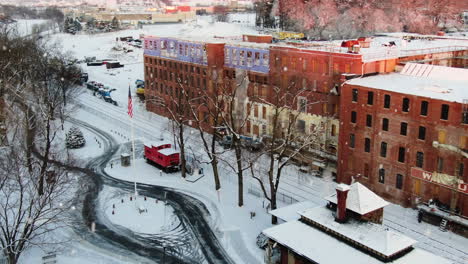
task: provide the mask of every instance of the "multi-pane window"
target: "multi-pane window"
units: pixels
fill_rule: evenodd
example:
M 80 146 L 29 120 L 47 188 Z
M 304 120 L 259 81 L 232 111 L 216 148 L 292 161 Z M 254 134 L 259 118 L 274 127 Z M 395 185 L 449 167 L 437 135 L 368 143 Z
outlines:
M 389 119 L 385 118 L 383 118 L 382 121 L 382 130 L 387 131 L 389 130 Z
M 365 138 L 365 144 L 364 151 L 366 152 L 370 152 L 371 146 L 371 142 L 369 138 Z
M 389 95 L 384 95 L 384 108 L 385 108 L 389 109 L 390 107 L 391 100 L 391 96 Z
M 409 125 L 405 122 L 401 122 L 400 133 L 400 135 L 402 135 L 406 136 L 407 134 L 407 125 Z
M 354 111 L 352 111 L 351 114 L 351 121 L 352 123 L 356 123 L 357 119 L 357 113 Z
M 419 126 L 418 139 L 423 140 L 425 140 L 426 130 L 426 128 L 422 126 Z
M 369 105 L 373 105 L 373 103 L 374 93 L 372 92 L 368 92 L 367 103 Z
M 402 104 L 402 111 L 405 112 L 409 112 L 410 102 L 411 101 L 407 98 L 404 98 Z
M 358 91 L 357 89 L 353 89 L 352 92 L 352 100 L 353 102 L 357 102 L 358 100 Z
M 350 141 L 349 145 L 352 149 L 353 148 L 355 147 L 355 136 L 354 134 L 350 134 Z
M 402 189 L 403 185 L 403 175 L 399 174 L 397 174 L 396 177 L 396 188 L 398 189 Z
M 372 115 L 367 115 L 366 118 L 366 126 L 368 127 L 372 127 Z
M 428 102 L 426 101 L 421 101 L 421 108 L 420 115 L 425 116 L 427 116 L 428 112 Z
M 385 183 L 385 170 L 384 168 L 380 168 L 378 172 L 379 176 L 379 182 L 381 183 Z
M 449 105 L 445 104 L 442 104 L 441 111 L 441 119 L 444 120 L 448 120 L 449 112 Z
M 380 155 L 382 157 L 386 157 L 387 155 L 387 143 L 385 142 L 381 142 Z
M 406 151 L 404 147 L 399 147 L 398 157 L 398 161 L 403 163 L 404 161 L 405 163 L 405 153 Z
M 424 162 L 424 153 L 422 152 L 417 152 L 416 155 L 416 167 L 423 168 Z

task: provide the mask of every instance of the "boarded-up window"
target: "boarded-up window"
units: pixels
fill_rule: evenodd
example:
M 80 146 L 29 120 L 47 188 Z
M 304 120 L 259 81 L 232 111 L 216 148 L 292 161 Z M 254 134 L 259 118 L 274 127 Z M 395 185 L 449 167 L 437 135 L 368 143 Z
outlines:
M 258 136 L 259 134 L 259 126 L 257 125 L 253 125 L 253 134 Z
M 468 142 L 467 138 L 468 138 L 467 136 L 461 136 L 460 139 L 459 147 L 463 150 L 466 150 L 468 148 L 467 145 L 467 140 Z
M 368 178 L 369 176 L 369 165 L 370 164 L 366 163 L 364 165 L 364 173 L 363 173 L 365 178 Z
M 446 131 L 442 130 L 441 129 L 438 133 L 438 142 L 442 144 L 445 144 L 446 140 Z

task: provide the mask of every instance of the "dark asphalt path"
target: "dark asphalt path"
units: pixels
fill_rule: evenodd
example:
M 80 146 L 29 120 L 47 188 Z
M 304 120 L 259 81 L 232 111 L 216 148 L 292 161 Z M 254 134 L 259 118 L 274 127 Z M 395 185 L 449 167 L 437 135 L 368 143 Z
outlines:
M 133 182 L 115 179 L 108 175 L 104 170 L 107 164 L 120 148 L 114 138 L 100 129 L 78 120 L 72 119 L 72 123 L 91 131 L 103 142 L 104 154 L 91 160 L 82 172 L 85 172 L 83 193 L 77 198 L 77 205 L 82 204 L 82 210 L 79 216 L 84 223 L 75 225 L 75 232 L 87 241 L 102 248 L 124 255 L 130 255 L 135 254 L 146 259 L 150 262 L 161 263 L 198 263 L 229 264 L 234 263 L 224 249 L 209 224 L 210 213 L 202 202 L 188 195 L 171 188 L 142 184 L 137 185 L 139 195 L 150 197 L 163 201 L 166 199 L 166 203 L 174 209 L 174 213 L 178 216 L 180 223 L 175 229 L 160 234 L 150 235 L 136 233 L 124 227 L 112 225 L 109 221 L 102 219 L 103 213 L 97 212 L 96 207 L 98 195 L 105 185 L 121 189 L 132 193 L 135 186 Z M 95 223 L 95 233 L 88 230 L 92 223 Z

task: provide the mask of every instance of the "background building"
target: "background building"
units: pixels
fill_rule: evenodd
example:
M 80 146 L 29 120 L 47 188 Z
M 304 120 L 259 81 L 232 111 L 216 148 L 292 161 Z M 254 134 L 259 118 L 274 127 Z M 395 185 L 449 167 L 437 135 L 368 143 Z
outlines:
M 468 142 L 468 116 L 467 99 L 468 69 L 453 68 L 438 66 L 408 63 L 401 72 L 353 79 L 347 82 L 343 87 L 341 94 L 339 154 L 338 171 L 338 182 L 351 183 L 354 179 L 364 184 L 384 198 L 391 201 L 408 206 L 421 202 L 426 202 L 431 199 L 438 200 L 442 206 L 453 209 L 463 215 L 468 215 Z

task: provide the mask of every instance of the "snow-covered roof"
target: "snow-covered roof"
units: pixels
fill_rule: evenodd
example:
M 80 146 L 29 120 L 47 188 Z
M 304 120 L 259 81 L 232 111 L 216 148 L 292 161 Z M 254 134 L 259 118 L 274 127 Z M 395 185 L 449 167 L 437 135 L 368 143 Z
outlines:
M 170 146 L 172 143 L 172 142 L 168 140 L 158 140 L 156 141 L 151 141 L 151 145 L 154 147 L 158 147 L 160 146 L 169 144 Z
M 171 148 L 167 148 L 159 150 L 160 153 L 167 156 L 174 154 L 179 153 L 179 151 L 175 149 Z
M 347 223 L 343 224 L 336 222 L 332 213 L 330 210 L 324 207 L 317 207 L 300 212 L 301 216 L 309 220 L 327 228 L 332 231 L 341 235 L 353 241 L 388 257 L 400 252 L 412 246 L 416 241 L 399 233 L 387 230 L 384 226 L 370 222 L 361 222 L 356 220 L 350 219 Z
M 380 264 L 385 262 L 383 262 L 329 235 L 300 221 L 295 220 L 269 228 L 263 231 L 266 236 L 306 258 L 321 264 L 350 263 Z M 447 264 L 451 263 L 446 259 L 416 248 L 398 259 L 387 263 L 400 264 L 412 264 L 416 263 L 433 264 Z
M 468 81 L 468 69 L 461 68 L 447 67 L 427 64 L 413 63 L 407 63 L 400 73 L 401 74 L 410 76 L 421 77 L 426 77 L 430 79 L 439 80 L 467 81 Z
M 304 202 L 300 202 L 280 208 L 270 211 L 269 213 L 281 219 L 282 220 L 287 221 L 296 220 L 300 218 L 299 211 L 303 211 L 309 208 L 311 208 L 316 205 L 310 201 L 302 201 Z
M 347 196 L 346 204 L 346 208 L 361 215 L 374 211 L 383 207 L 387 206 L 389 203 L 371 191 L 365 186 L 358 182 L 351 184 L 350 189 Z M 331 202 L 336 204 L 337 200 L 336 193 L 324 198 Z
M 403 94 L 407 94 L 453 102 L 463 103 L 463 99 L 467 99 L 468 89 L 468 81 L 466 76 L 468 76 L 468 69 L 444 67 L 445 66 L 417 67 L 412 64 L 407 64 L 404 68 L 401 73 L 396 73 L 384 74 L 349 80 L 348 84 L 390 91 Z M 420 74 L 426 74 L 423 69 L 434 72 L 426 75 L 409 75 L 412 69 L 414 70 L 419 69 L 423 72 Z

